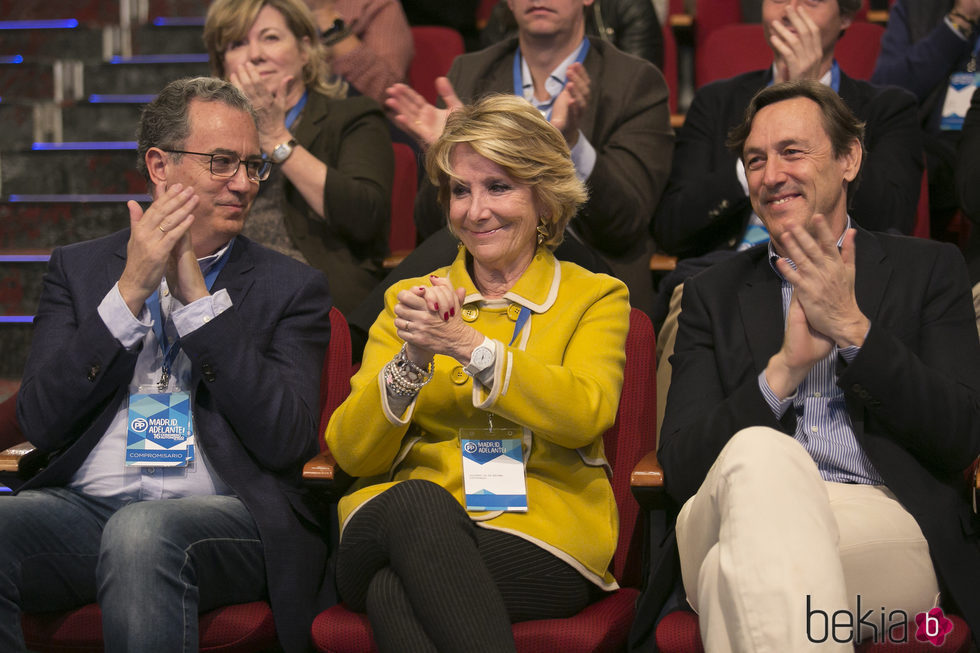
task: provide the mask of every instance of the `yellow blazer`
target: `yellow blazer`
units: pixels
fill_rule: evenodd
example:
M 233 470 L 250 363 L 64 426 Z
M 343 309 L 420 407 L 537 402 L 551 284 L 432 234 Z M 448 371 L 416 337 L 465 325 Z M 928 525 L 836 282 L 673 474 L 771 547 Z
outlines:
M 326 442 L 343 470 L 360 478 L 338 505 L 342 526 L 367 501 L 403 479 L 426 479 L 443 486 L 464 505 L 460 428 L 488 428 L 488 412 L 493 414 L 493 428 L 519 426 L 523 433 L 529 511 L 469 513 L 482 526 L 514 533 L 556 554 L 602 588 L 613 589 L 617 585 L 608 568 L 617 543 L 618 517 L 601 436 L 614 422 L 621 392 L 630 307 L 627 289 L 621 281 L 607 275 L 594 274 L 574 264 L 557 261 L 547 249 L 539 248 L 527 271 L 502 300 L 484 300 L 466 270 L 466 250 L 462 249 L 452 265 L 434 272 L 466 290 L 462 319 L 495 341 L 496 357 L 492 390 L 462 372 L 462 365 L 451 357 L 436 355 L 434 376 L 402 415 L 394 415 L 388 405 L 381 370 L 404 344 L 396 335 L 393 310 L 399 290 L 429 283 L 427 277 L 403 280 L 387 290 L 384 311 L 371 328 L 360 371 L 352 379 L 352 393 L 333 415 L 326 430 Z M 532 315 L 514 338 L 519 307 L 528 307 Z

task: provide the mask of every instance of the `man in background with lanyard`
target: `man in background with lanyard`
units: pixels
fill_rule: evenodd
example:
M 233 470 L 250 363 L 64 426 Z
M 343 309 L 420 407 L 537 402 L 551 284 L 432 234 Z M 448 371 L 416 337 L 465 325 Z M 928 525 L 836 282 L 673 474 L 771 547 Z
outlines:
M 673 133 L 669 123 L 668 90 L 661 73 L 651 63 L 623 53 L 605 41 L 586 38 L 584 11 L 594 0 L 507 0 L 518 24 L 518 37 L 455 59 L 447 78 L 438 78 L 436 85 L 447 109 L 439 109 L 426 103 L 422 96 L 403 84 L 390 87 L 386 105 L 394 114 L 395 122 L 426 147 L 441 134 L 449 110 L 488 94 L 514 92 L 534 104 L 567 139 L 578 176 L 588 184 L 589 200 L 569 225 L 567 239 L 578 239 L 600 254 L 615 274 L 629 286 L 631 304 L 648 311 L 652 305 L 653 291 L 649 263 L 653 249 L 647 230 L 669 172 Z M 436 206 L 434 186 L 425 183 L 416 206 L 416 223 L 423 238 L 434 233 L 445 225 L 444 213 Z M 430 259 L 423 265 L 425 270 L 443 262 Z M 457 251 L 451 246 L 444 262 L 450 262 Z
M 323 274 L 238 236 L 262 181 L 274 165 L 261 157 L 254 112 L 241 91 L 218 79 L 198 78 L 173 81 L 143 110 L 138 133 L 138 164 L 154 200 L 146 210 L 130 200 L 130 230 L 53 251 L 35 322 L 33 344 L 18 399 L 18 421 L 29 441 L 50 456 L 46 468 L 0 505 L 0 596 L 0 650 L 25 650 L 19 611 L 64 610 L 98 600 L 107 651 L 168 651 L 197 649 L 197 612 L 228 604 L 270 600 L 281 644 L 286 651 L 305 650 L 326 556 L 316 517 L 305 504 L 300 487 L 301 464 L 316 451 L 319 375 L 329 336 L 329 294 Z
M 897 0 L 890 9 L 888 25 L 881 41 L 881 50 L 872 79 L 876 84 L 893 84 L 911 90 L 917 97 L 929 179 L 930 218 L 933 226 L 932 235 L 940 239 L 960 205 L 958 195 L 963 189 L 957 188 L 954 169 L 965 117 L 972 97 L 980 82 L 978 63 L 980 56 L 980 0 Z M 966 250 L 971 283 L 980 284 L 980 231 L 973 228 Z

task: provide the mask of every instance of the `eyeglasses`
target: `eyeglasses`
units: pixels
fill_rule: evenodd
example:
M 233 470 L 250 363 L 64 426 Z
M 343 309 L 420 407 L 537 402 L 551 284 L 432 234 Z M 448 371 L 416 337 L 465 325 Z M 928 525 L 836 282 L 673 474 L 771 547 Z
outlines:
M 273 163 L 260 157 L 251 157 L 247 159 L 239 159 L 235 156 L 221 153 L 206 153 L 160 148 L 167 152 L 210 157 L 210 171 L 212 175 L 219 177 L 232 177 L 236 175 L 242 163 L 245 164 L 247 177 L 251 180 L 259 182 L 267 180 L 271 172 Z

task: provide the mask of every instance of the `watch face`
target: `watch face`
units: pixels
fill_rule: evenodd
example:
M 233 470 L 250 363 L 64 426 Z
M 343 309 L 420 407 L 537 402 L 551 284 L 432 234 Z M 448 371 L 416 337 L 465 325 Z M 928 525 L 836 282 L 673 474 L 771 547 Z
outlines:
M 472 358 L 472 364 L 476 367 L 482 369 L 488 366 L 492 360 L 493 354 L 491 350 L 483 346 L 479 346 L 473 351 Z
M 293 150 L 294 142 L 291 141 L 286 143 L 282 143 L 276 146 L 272 151 L 271 158 L 274 163 L 280 163 L 284 161 L 289 157 Z

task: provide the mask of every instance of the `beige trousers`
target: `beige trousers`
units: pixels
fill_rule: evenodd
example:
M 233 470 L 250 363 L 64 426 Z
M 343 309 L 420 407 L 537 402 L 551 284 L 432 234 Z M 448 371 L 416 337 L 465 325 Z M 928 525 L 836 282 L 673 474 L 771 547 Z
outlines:
M 938 603 L 938 586 L 927 544 L 915 520 L 885 487 L 824 482 L 808 453 L 792 438 L 768 427 L 753 427 L 738 432 L 723 449 L 696 495 L 684 503 L 676 523 L 684 587 L 691 606 L 699 613 L 702 640 L 708 653 L 731 651 L 787 653 L 814 649 L 852 652 L 857 630 L 866 638 L 885 638 L 884 630 L 898 622 L 901 610 L 910 618 Z

